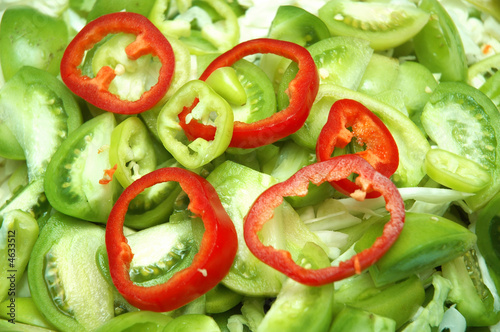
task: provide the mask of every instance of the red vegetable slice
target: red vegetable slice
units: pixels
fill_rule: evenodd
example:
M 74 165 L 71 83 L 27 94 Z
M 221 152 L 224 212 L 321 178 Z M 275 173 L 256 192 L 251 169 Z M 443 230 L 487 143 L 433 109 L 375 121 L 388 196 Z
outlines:
M 69 44 L 64 53 L 60 68 L 62 80 L 74 93 L 97 107 L 110 112 L 124 114 L 137 114 L 152 108 L 160 101 L 169 88 L 174 71 L 175 61 L 174 55 L 171 45 L 162 33 L 144 16 L 130 12 L 118 12 L 102 16 L 88 23 L 74 38 Z M 114 70 L 110 66 L 105 66 L 100 69 L 95 78 L 91 78 L 83 75 L 80 68 L 86 52 L 108 35 L 119 33 L 127 33 L 136 35 L 136 40 L 126 47 L 125 51 L 130 59 L 135 60 L 144 55 L 150 54 L 159 58 L 162 64 L 157 82 L 137 100 L 133 101 L 124 100 L 109 91 L 109 85 L 116 75 Z
M 364 159 L 354 154 L 350 154 L 337 157 L 310 165 L 303 168 L 287 180 L 270 187 L 257 198 L 246 217 L 244 227 L 244 238 L 249 249 L 260 260 L 298 282 L 312 286 L 319 286 L 346 278 L 360 272 L 373 264 L 384 255 L 396 240 L 403 228 L 405 217 L 404 203 L 395 185 L 385 176 L 379 173 Z M 355 182 L 361 187 L 360 191 L 365 191 L 370 188 L 381 193 L 386 202 L 386 208 L 391 216 L 390 221 L 386 224 L 382 235 L 376 239 L 373 245 L 336 266 L 313 270 L 302 267 L 294 262 L 289 252 L 285 250 L 279 250 L 270 246 L 266 246 L 259 240 L 258 233 L 266 222 L 271 219 L 275 208 L 281 204 L 284 197 L 305 195 L 310 182 L 318 185 L 326 181 L 337 181 L 347 177 L 352 173 L 359 174 Z M 352 195 L 364 197 L 357 192 Z
M 295 43 L 265 38 L 246 41 L 239 44 L 230 50 L 217 57 L 207 68 L 200 77 L 200 80 L 206 80 L 212 72 L 219 68 L 230 66 L 246 56 L 259 53 L 271 53 L 285 57 L 298 63 L 299 71 L 288 87 L 288 94 L 290 98 L 289 106 L 267 118 L 251 123 L 235 121 L 232 139 L 229 146 L 243 148 L 253 148 L 269 144 L 286 137 L 298 130 L 304 123 L 317 94 L 319 85 L 319 78 L 314 60 L 305 48 Z M 179 115 L 180 123 L 189 139 L 193 140 L 200 137 L 206 140 L 212 140 L 215 134 L 215 128 L 192 120 L 186 123 L 186 116 L 192 110 L 187 107 L 185 111 Z
M 365 150 L 355 153 L 368 161 L 379 173 L 389 177 L 397 170 L 399 163 L 399 154 L 397 145 L 391 133 L 382 121 L 372 112 L 362 104 L 354 100 L 346 99 L 342 99 L 337 101 L 332 105 L 327 122 L 320 133 L 316 147 L 316 153 L 318 161 L 324 161 L 330 159 L 335 147 L 344 148 L 355 136 L 357 139 L 357 143 L 365 146 Z M 332 186 L 341 193 L 349 195 L 359 189 L 359 186 L 348 179 L 339 179 L 341 180 L 331 182 Z M 380 193 L 374 192 L 368 192 L 365 198 L 372 198 L 380 196 Z
M 160 312 L 174 310 L 188 303 L 204 294 L 217 285 L 227 274 L 233 262 L 237 249 L 237 236 L 233 223 L 223 207 L 215 190 L 209 182 L 200 176 L 188 170 L 172 167 L 159 169 L 145 175 L 126 188 L 115 204 L 110 214 L 106 228 L 106 243 L 111 277 L 117 289 L 129 303 L 143 310 L 148 310 Z M 134 284 L 131 280 L 129 274 L 129 269 L 133 254 L 123 233 L 124 218 L 131 200 L 145 189 L 159 183 L 168 181 L 177 181 L 188 196 L 190 201 L 188 209 L 203 220 L 205 230 L 198 253 L 194 257 L 191 266 L 177 272 L 165 283 L 149 287 L 145 287 Z

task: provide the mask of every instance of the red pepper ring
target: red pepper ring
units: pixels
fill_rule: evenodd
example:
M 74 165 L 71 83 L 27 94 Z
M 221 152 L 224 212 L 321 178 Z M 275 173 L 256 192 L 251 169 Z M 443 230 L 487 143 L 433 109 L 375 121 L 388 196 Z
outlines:
M 236 233 L 233 223 L 223 207 L 215 190 L 209 182 L 200 176 L 188 170 L 172 167 L 159 169 L 147 174 L 135 181 L 125 189 L 115 204 L 108 219 L 105 238 L 109 262 L 110 273 L 115 286 L 128 302 L 140 309 L 161 312 L 174 310 L 188 303 L 204 294 L 217 285 L 227 274 L 233 262 L 238 246 Z M 158 183 L 176 180 L 190 199 L 188 209 L 202 218 L 205 229 L 198 253 L 194 256 L 192 264 L 188 268 L 178 271 L 165 283 L 149 287 L 145 287 L 134 284 L 131 280 L 129 274 L 130 263 L 134 257 L 123 233 L 124 220 L 130 201 L 145 189 Z
M 289 84 L 288 93 L 290 100 L 289 106 L 267 118 L 251 123 L 235 121 L 232 139 L 229 146 L 243 148 L 254 148 L 272 143 L 288 136 L 301 128 L 307 118 L 318 91 L 319 83 L 319 78 L 316 65 L 309 52 L 303 47 L 294 43 L 273 39 L 261 38 L 243 42 L 218 57 L 208 66 L 199 79 L 206 80 L 212 72 L 219 68 L 230 66 L 246 56 L 259 53 L 271 53 L 285 57 L 296 62 L 299 68 L 297 75 Z M 206 140 L 212 140 L 215 134 L 215 128 L 192 120 L 186 124 L 185 118 L 188 110 L 180 115 L 180 124 L 186 132 L 186 136 L 191 140 L 201 137 Z
M 316 149 L 317 161 L 324 161 L 330 159 L 335 147 L 344 148 L 355 136 L 360 145 L 365 145 L 365 150 L 355 153 L 368 161 L 379 173 L 389 177 L 397 170 L 399 163 L 399 154 L 397 145 L 391 133 L 382 121 L 372 112 L 362 104 L 354 100 L 346 99 L 342 99 L 337 101 L 332 105 L 327 122 L 321 131 L 317 141 Z M 338 181 L 332 181 L 331 184 L 334 188 L 345 195 L 350 195 L 360 187 L 348 179 L 342 179 Z M 379 197 L 380 193 L 371 191 L 366 193 L 366 198 L 372 198 Z M 352 132 L 347 129 L 352 127 Z
M 360 272 L 373 264 L 384 255 L 396 240 L 403 228 L 405 217 L 404 203 L 395 185 L 385 176 L 375 171 L 373 167 L 364 159 L 352 154 L 337 157 L 310 165 L 303 168 L 287 180 L 270 187 L 259 196 L 252 206 L 245 219 L 244 228 L 244 238 L 249 249 L 260 260 L 298 282 L 312 286 L 319 286 L 343 279 Z M 296 264 L 288 251 L 276 249 L 270 246 L 266 246 L 259 240 L 258 233 L 266 222 L 272 218 L 274 211 L 283 201 L 283 197 L 306 195 L 309 182 L 318 185 L 326 181 L 333 181 L 348 177 L 352 173 L 359 174 L 357 182 L 364 188 L 369 186 L 381 193 L 386 202 L 386 208 L 391 215 L 391 219 L 385 226 L 382 235 L 376 239 L 373 245 L 338 265 L 319 269 L 307 269 Z
M 74 38 L 69 44 L 62 57 L 60 69 L 62 79 L 70 90 L 90 103 L 106 111 L 123 114 L 137 114 L 152 108 L 162 99 L 169 87 L 174 73 L 175 59 L 172 47 L 163 34 L 144 16 L 136 13 L 128 12 L 118 12 L 102 16 L 88 23 Z M 109 85 L 116 75 L 111 67 L 105 66 L 100 69 L 95 78 L 84 76 L 79 68 L 87 51 L 91 49 L 108 34 L 127 33 L 136 35 L 136 40 L 126 47 L 125 51 L 130 59 L 135 60 L 144 55 L 150 54 L 158 57 L 162 64 L 159 73 L 158 82 L 142 94 L 138 100 L 132 101 L 124 100 L 109 91 Z

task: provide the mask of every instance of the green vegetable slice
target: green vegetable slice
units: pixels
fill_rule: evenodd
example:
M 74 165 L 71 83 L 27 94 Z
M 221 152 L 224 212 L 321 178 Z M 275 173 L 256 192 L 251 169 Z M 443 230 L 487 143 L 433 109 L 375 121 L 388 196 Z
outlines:
M 319 9 L 318 15 L 327 25 L 332 35 L 349 36 L 366 39 L 370 42 L 370 46 L 376 50 L 383 50 L 393 48 L 400 45 L 409 40 L 422 29 L 429 19 L 429 14 L 424 11 L 409 4 L 399 4 L 372 2 L 356 2 L 348 0 L 328 1 L 323 7 Z
M 445 150 L 437 149 L 430 149 L 426 155 L 425 164 L 425 169 L 430 178 L 439 183 L 452 189 L 460 191 L 473 193 L 482 189 L 491 182 L 491 176 L 481 165 L 471 160 Z
M 61 330 L 84 331 L 95 329 L 114 316 L 114 312 L 112 288 L 101 275 L 96 264 L 95 255 L 98 248 L 104 244 L 104 228 L 91 223 L 60 214 L 54 214 L 42 230 L 31 255 L 28 268 L 28 278 L 32 297 L 37 307 L 45 316 L 50 323 Z
M 491 184 L 480 190 L 473 196 L 467 199 L 467 202 L 472 209 L 476 210 L 485 205 L 498 191 L 500 187 L 500 145 L 498 141 L 500 134 L 500 113 L 490 99 L 478 90 L 464 83 L 458 82 L 444 82 L 439 85 L 431 96 L 429 101 L 424 108 L 421 118 L 423 127 L 431 139 L 437 144 L 440 149 L 446 150 L 473 161 L 481 165 L 490 175 L 492 179 Z

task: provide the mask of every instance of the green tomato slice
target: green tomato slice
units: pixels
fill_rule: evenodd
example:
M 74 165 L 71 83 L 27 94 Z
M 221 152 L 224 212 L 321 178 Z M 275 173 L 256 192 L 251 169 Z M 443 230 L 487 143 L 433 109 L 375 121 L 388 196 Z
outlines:
M 355 2 L 347 0 L 328 1 L 323 7 L 319 9 L 318 15 L 327 25 L 332 35 L 349 36 L 366 39 L 370 42 L 370 46 L 376 50 L 383 50 L 393 48 L 400 45 L 409 40 L 418 33 L 427 22 L 429 18 L 429 14 L 420 9 L 408 4 L 395 4 L 372 2 Z
M 426 132 L 440 149 L 446 150 L 473 161 L 482 166 L 490 175 L 492 179 L 489 185 L 480 190 L 473 196 L 466 200 L 470 207 L 475 210 L 485 205 L 500 189 L 500 145 L 498 141 L 500 134 L 500 114 L 491 100 L 480 91 L 464 83 L 458 82 L 446 82 L 438 85 L 422 112 L 421 121 Z
M 376 286 L 380 287 L 406 278 L 439 266 L 451 260 L 464 254 L 475 245 L 477 238 L 475 234 L 468 229 L 446 218 L 431 214 L 421 213 L 407 213 L 403 230 L 397 240 L 384 256 L 370 267 L 369 271 Z M 381 220 L 369 228 L 353 248 L 358 252 L 372 244 L 377 236 L 381 234 L 387 218 L 382 218 Z
M 59 68 L 63 53 L 69 40 L 68 33 L 68 29 L 64 20 L 62 19 L 43 14 L 36 9 L 28 6 L 10 6 L 3 15 L 0 26 L 0 60 L 2 72 L 6 81 L 15 75 L 16 72 L 24 66 L 30 66 L 44 70 L 54 76 L 59 75 Z
M 491 182 L 491 176 L 480 164 L 456 154 L 442 149 L 432 149 L 427 152 L 424 166 L 427 174 L 433 180 L 443 185 L 452 189 L 465 192 L 474 193 L 482 189 Z
M 61 330 L 82 331 L 94 330 L 114 316 L 113 294 L 112 288 L 101 275 L 97 266 L 95 257 L 97 249 L 104 244 L 105 229 L 97 225 L 58 213 L 52 216 L 42 230 L 34 246 L 28 266 L 28 279 L 32 297 L 37 307 L 52 325 Z
M 120 185 L 110 177 L 106 180 L 112 180 L 108 183 L 101 183 L 105 176 L 105 171 L 113 168 L 109 161 L 109 148 L 112 132 L 116 124 L 113 114 L 107 112 L 86 122 L 71 134 L 60 146 L 52 158 L 47 168 L 45 179 L 45 190 L 48 201 L 57 210 L 68 215 L 85 220 L 106 223 L 113 204 L 121 189 Z
M 318 17 L 310 13 L 304 9 L 296 6 L 284 5 L 279 7 L 269 29 L 268 37 L 270 38 L 288 41 L 307 47 L 321 40 L 331 36 L 328 28 L 324 22 Z
M 420 8 L 428 12 L 431 18 L 423 28 L 414 38 L 415 53 L 420 63 L 424 65 L 434 73 L 441 73 L 441 81 L 466 81 L 468 66 L 463 44 L 457 29 L 451 18 L 441 4 L 436 0 L 423 0 L 420 4 Z
M 0 121 L 10 129 L 11 133 L 0 134 L 0 147 L 14 137 L 24 152 L 26 159 L 30 180 L 43 178 L 47 165 L 61 143 L 67 138 L 69 134 L 81 125 L 82 117 L 80 109 L 69 89 L 54 76 L 43 70 L 32 67 L 25 66 L 16 73 L 0 90 Z
M 31 252 L 39 233 L 39 227 L 37 222 L 31 214 L 18 210 L 14 210 L 4 214 L 0 229 L 0 258 L 4 262 L 0 267 L 0 302 L 7 298 L 13 298 L 16 294 L 16 285 L 22 277 L 29 260 Z
M 115 317 L 99 327 L 95 332 L 111 332 L 134 331 L 142 331 L 159 332 L 164 331 L 165 327 L 173 320 L 173 318 L 162 313 L 147 311 L 137 311 L 135 312 L 128 312 Z

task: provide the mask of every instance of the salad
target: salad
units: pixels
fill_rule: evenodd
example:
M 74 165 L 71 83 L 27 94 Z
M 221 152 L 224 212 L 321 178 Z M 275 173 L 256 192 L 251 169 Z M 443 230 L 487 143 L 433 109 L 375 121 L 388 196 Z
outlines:
M 500 25 L 500 4 L 495 0 L 268 0 L 58 0 L 3 0 L 0 4 L 0 331 L 335 331 L 500 331 Z

